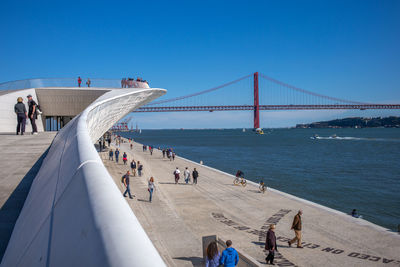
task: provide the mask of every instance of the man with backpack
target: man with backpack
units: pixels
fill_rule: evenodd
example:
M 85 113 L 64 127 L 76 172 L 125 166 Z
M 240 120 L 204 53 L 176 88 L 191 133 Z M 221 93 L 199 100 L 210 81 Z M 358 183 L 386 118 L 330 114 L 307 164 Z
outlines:
M 127 193 L 129 194 L 129 198 L 132 199 L 133 199 L 133 198 L 130 191 L 130 181 L 129 176 L 130 178 L 130 173 L 128 170 L 126 174 L 122 176 L 121 181 L 124 185 L 126 188 L 125 193 L 124 191 L 123 195 L 125 198 Z

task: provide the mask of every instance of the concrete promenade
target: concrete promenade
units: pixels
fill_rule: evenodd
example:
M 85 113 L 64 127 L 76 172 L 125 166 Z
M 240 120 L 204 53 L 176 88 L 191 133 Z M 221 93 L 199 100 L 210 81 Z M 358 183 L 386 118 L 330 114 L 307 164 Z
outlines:
M 129 164 L 133 157 L 144 165 L 144 176 L 131 178 L 131 191 L 135 195 L 134 199 L 126 199 L 135 214 L 166 263 L 170 266 L 202 266 L 201 237 L 209 235 L 217 235 L 224 240 L 231 239 L 235 247 L 257 260 L 261 265 L 265 263 L 265 254 L 263 250 L 266 232 L 270 223 L 275 223 L 279 249 L 275 262 L 279 266 L 400 266 L 400 235 L 368 222 L 278 191 L 270 189 L 264 194 L 259 192 L 257 185 L 249 183 L 246 187 L 233 185 L 233 176 L 211 168 L 203 166 L 179 157 L 172 161 L 167 158 L 163 159 L 161 151 L 155 149 L 152 156 L 148 152 L 142 152 L 142 145 L 134 143 L 134 149 L 130 150 L 128 142 L 120 146 L 120 164 L 108 160 L 108 152 L 100 153 L 104 163 L 116 183 L 122 192 L 121 176 L 130 169 Z M 303 209 L 303 249 L 298 249 L 295 244 L 289 249 L 287 241 L 295 236 L 290 229 L 293 218 L 299 209 Z M 184 184 L 183 173 L 185 167 L 189 167 L 191 172 L 195 166 L 200 174 L 198 185 Z M 156 189 L 152 203 L 148 203 L 147 181 L 151 175 L 155 178 Z M 177 186 L 174 182 L 173 172 L 177 166 L 182 171 L 181 178 Z M 128 152 L 128 165 L 124 166 L 122 160 L 123 151 Z
M 0 134 L 0 204 L 1 208 L 0 213 L 0 259 L 2 258 L 6 248 L 16 221 L 24 204 L 26 198 L 29 192 L 32 182 L 40 168 L 44 156 L 43 154 L 48 148 L 55 136 L 56 132 L 44 132 L 37 135 L 31 135 L 27 132 L 24 136 L 9 134 Z

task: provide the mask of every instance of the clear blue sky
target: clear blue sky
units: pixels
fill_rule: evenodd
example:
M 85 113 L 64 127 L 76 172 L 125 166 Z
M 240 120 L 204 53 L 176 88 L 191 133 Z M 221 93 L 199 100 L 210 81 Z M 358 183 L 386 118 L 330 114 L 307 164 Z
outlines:
M 167 88 L 169 96 L 176 96 L 207 89 L 255 71 L 259 71 L 278 79 L 322 94 L 367 102 L 400 102 L 400 0 L 360 1 L 141 1 L 16 1 L 2 0 L 0 4 L 0 82 L 37 77 L 73 77 L 116 78 L 139 75 L 150 81 L 152 87 Z M 143 128 L 189 127 L 251 127 L 251 112 L 214 113 L 179 113 L 133 115 Z M 262 125 L 266 127 L 288 126 L 297 123 L 347 116 L 400 115 L 400 111 L 378 112 L 318 112 L 262 112 Z

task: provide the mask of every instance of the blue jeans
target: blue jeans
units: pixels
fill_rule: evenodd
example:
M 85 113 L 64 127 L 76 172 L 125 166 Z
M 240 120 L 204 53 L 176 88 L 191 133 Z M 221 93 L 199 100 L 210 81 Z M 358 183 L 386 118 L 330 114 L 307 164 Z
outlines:
M 153 201 L 152 200 L 152 198 L 153 190 L 155 189 L 149 189 L 149 202 Z
M 117 163 L 118 163 L 118 159 L 119 159 L 117 155 L 115 158 Z
M 123 192 L 124 197 L 126 197 L 126 193 L 128 193 L 130 198 L 132 198 L 130 190 L 130 185 L 128 184 L 124 193 Z

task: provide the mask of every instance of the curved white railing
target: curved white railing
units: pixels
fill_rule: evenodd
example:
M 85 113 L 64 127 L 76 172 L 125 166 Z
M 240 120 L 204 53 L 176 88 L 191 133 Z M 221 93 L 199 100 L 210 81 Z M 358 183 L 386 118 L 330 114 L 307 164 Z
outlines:
M 165 93 L 163 89 L 119 89 L 106 93 L 65 126 L 56 136 L 38 174 L 35 179 L 14 229 L 1 266 L 166 266 L 101 161 L 93 145 L 96 140 L 117 121 L 131 111 Z

